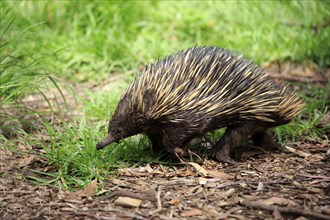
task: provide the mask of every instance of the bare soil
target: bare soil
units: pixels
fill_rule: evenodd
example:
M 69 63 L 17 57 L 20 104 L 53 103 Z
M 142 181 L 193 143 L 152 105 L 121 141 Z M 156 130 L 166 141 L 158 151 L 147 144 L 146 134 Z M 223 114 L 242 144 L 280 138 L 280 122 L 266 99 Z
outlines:
M 241 160 L 236 165 L 226 165 L 209 160 L 200 163 L 201 167 L 194 163 L 180 164 L 176 167 L 160 166 L 156 164 L 146 164 L 140 167 L 134 167 L 120 170 L 120 176 L 110 176 L 102 191 L 95 195 L 96 181 L 83 190 L 74 193 L 49 187 L 33 185 L 26 177 L 30 169 L 42 166 L 42 161 L 32 153 L 19 156 L 11 155 L 6 158 L 2 157 L 1 166 L 5 172 L 1 171 L 0 184 L 0 216 L 4 219 L 187 219 L 191 218 L 196 219 L 295 219 L 303 215 L 306 219 L 330 219 L 330 168 L 329 141 L 320 144 L 306 143 L 296 143 L 298 147 L 272 152 L 265 152 L 251 156 L 251 150 L 243 152 Z M 130 199 L 136 199 L 138 204 L 130 204 Z M 118 203 L 119 197 L 123 200 L 122 204 Z

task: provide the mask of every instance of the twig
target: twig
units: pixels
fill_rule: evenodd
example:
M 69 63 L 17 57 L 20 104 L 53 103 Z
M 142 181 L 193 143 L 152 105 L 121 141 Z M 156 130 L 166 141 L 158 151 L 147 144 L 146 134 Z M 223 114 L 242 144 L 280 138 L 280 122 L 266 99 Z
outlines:
M 312 218 L 310 219 L 323 220 L 329 220 L 330 218 L 330 216 L 329 215 L 325 215 L 311 211 L 308 211 L 294 207 L 295 208 L 289 207 L 285 207 L 271 206 L 259 203 L 259 202 L 250 201 L 246 200 L 243 200 L 239 202 L 241 204 L 248 207 L 253 208 L 260 209 L 273 212 L 277 209 L 281 214 L 294 215 L 302 216 Z
M 330 181 L 330 177 L 326 176 L 317 175 L 313 175 L 303 174 L 297 173 L 298 177 L 299 176 L 315 179 L 325 179 L 326 181 Z
M 149 214 L 152 215 L 157 213 L 161 211 L 162 210 L 162 206 L 160 197 L 161 193 L 161 186 L 158 187 L 158 192 L 155 191 L 155 195 L 157 202 L 157 209 L 153 211 L 150 211 Z
M 101 199 L 103 200 L 110 199 L 117 197 L 121 197 L 120 196 L 133 198 L 143 200 L 143 201 L 147 200 L 152 202 L 156 202 L 156 199 L 150 195 L 146 194 L 147 195 L 142 195 L 131 191 L 121 190 L 123 191 L 118 191 L 114 192 L 107 196 L 105 196 Z

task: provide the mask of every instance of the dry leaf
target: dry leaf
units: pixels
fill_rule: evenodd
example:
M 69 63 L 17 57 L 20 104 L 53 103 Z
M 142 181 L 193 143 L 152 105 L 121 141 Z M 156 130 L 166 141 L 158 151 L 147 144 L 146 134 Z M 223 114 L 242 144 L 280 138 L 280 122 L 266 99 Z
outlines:
M 30 154 L 28 155 L 27 155 L 21 159 L 18 160 L 19 164 L 18 163 L 18 168 L 22 168 L 28 166 L 32 161 L 35 157 L 35 155 L 34 154 Z
M 306 158 L 312 155 L 313 154 L 305 152 L 298 150 L 297 150 L 291 147 L 287 146 L 285 148 L 289 151 L 298 155 L 298 156 Z
M 126 207 L 139 207 L 142 203 L 143 201 L 142 200 L 129 197 L 119 197 L 114 201 L 115 205 Z
M 263 183 L 261 181 L 260 183 L 259 181 L 258 186 L 256 190 L 257 191 L 262 191 L 264 187 Z
M 222 172 L 215 170 L 207 170 L 207 171 L 209 175 L 214 177 L 218 177 L 222 180 L 225 180 L 232 179 L 232 176 L 223 172 Z
M 95 191 L 96 191 L 97 181 L 98 180 L 93 180 L 87 187 L 86 186 L 84 190 L 83 188 L 83 194 L 84 192 L 85 196 L 90 196 L 94 195 Z
M 259 176 L 259 175 L 256 171 L 246 170 L 242 170 L 240 174 L 243 176 L 251 175 L 255 176 Z
M 153 173 L 153 169 L 151 167 L 149 163 L 145 166 L 146 171 L 149 173 Z
M 200 185 L 205 185 L 208 181 L 208 179 L 201 177 L 197 179 L 197 183 Z
M 181 200 L 177 198 L 173 198 L 169 201 L 165 202 L 165 204 L 174 205 L 175 206 L 179 206 L 179 205 L 181 202 Z
M 283 198 L 277 197 L 271 197 L 271 198 L 263 200 L 260 200 L 256 201 L 266 205 L 271 205 L 275 204 L 279 205 L 296 206 L 298 206 L 298 204 L 291 200 Z
M 81 190 L 77 190 L 79 191 L 69 193 L 64 200 L 77 200 L 82 198 L 83 197 L 90 196 L 94 195 L 97 184 L 97 180 L 93 180 L 88 186 Z
M 199 216 L 203 214 L 203 211 L 199 209 L 193 208 L 195 209 L 187 210 L 189 211 L 184 211 L 181 215 L 181 216 L 186 217 Z
M 192 162 L 188 162 L 184 164 L 188 164 L 195 168 L 195 170 L 199 173 L 200 173 L 205 176 L 208 174 L 208 171 L 206 170 L 202 167 L 196 163 Z

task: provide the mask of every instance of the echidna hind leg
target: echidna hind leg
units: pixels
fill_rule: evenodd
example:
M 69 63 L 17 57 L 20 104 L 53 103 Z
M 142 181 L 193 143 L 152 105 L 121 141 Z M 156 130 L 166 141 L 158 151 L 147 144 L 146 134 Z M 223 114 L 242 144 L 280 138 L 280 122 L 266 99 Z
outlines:
M 222 138 L 217 142 L 215 146 L 214 155 L 217 160 L 222 162 L 226 162 L 232 164 L 236 163 L 230 156 L 230 152 L 236 148 L 241 142 L 243 140 L 249 136 L 250 135 L 260 130 L 260 126 L 255 126 L 255 124 L 251 124 L 247 123 L 248 124 L 243 124 L 232 126 L 227 127 L 226 131 Z
M 280 145 L 277 143 L 275 138 L 273 134 L 269 131 L 265 130 L 261 130 L 254 133 L 251 137 L 255 145 L 256 145 L 263 148 L 264 149 L 269 150 L 274 149 L 278 149 Z

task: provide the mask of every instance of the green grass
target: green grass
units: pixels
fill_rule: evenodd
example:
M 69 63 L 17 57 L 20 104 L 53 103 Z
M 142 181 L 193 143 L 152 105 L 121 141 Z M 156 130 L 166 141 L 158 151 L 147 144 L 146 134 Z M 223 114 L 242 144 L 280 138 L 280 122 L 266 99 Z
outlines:
M 28 94 L 38 91 L 42 93 L 49 83 L 56 84 L 60 80 L 70 83 L 93 83 L 100 84 L 115 74 L 123 76 L 109 87 L 107 91 L 84 90 L 88 98 L 80 98 L 82 116 L 57 124 L 44 121 L 44 131 L 49 137 L 48 142 L 37 138 L 33 134 L 22 131 L 17 140 L 33 147 L 40 147 L 45 150 L 44 159 L 51 169 L 47 172 L 36 171 L 30 178 L 36 183 L 56 186 L 69 189 L 84 186 L 94 178 L 103 181 L 107 178 L 114 178 L 118 167 L 150 162 L 166 163 L 150 151 L 147 139 L 140 136 L 129 138 L 117 144 L 113 144 L 101 151 L 95 151 L 95 144 L 106 134 L 106 124 L 114 110 L 118 99 L 140 67 L 159 58 L 178 50 L 197 45 L 214 45 L 231 49 L 260 64 L 278 61 L 300 62 L 308 60 L 314 63 L 322 70 L 330 66 L 330 27 L 325 25 L 330 15 L 330 1 L 233 1 L 120 1 L 1 1 L 1 66 L 0 105 L 13 103 Z M 284 143 L 288 140 L 323 140 L 329 132 L 329 126 L 320 126 L 321 121 L 329 110 L 330 87 L 316 88 L 310 85 L 300 92 L 306 103 L 305 111 L 291 123 L 274 129 L 280 142 Z M 15 149 L 16 139 L 8 139 L 1 135 L 0 143 L 8 149 Z
M 312 140 L 317 141 L 329 139 L 330 127 L 329 119 L 326 119 L 328 113 L 329 117 L 330 95 L 330 83 L 322 88 L 317 88 L 312 85 L 308 85 L 300 94 L 303 98 L 305 103 L 305 107 L 303 113 L 292 122 L 286 125 L 281 126 L 274 129 L 278 140 L 282 143 L 289 139 L 294 141 L 295 139 L 304 140 Z M 327 122 L 322 122 L 325 121 L 327 120 Z
M 3 24 L 8 23 L 12 18 L 16 17 L 13 29 L 9 36 L 14 35 L 31 26 L 24 41 L 19 44 L 20 50 L 34 51 L 37 59 L 47 54 L 54 53 L 61 50 L 50 62 L 56 69 L 57 74 L 64 78 L 79 81 L 101 80 L 107 78 L 110 73 L 120 72 L 136 69 L 142 65 L 175 51 L 196 45 L 214 45 L 232 49 L 259 63 L 264 63 L 276 60 L 281 61 L 285 60 L 298 61 L 309 59 L 324 67 L 330 64 L 330 52 L 324 48 L 329 47 L 329 27 L 318 28 L 317 33 L 313 33 L 312 28 L 324 25 L 330 15 L 329 9 L 330 5 L 329 1 L 242 1 L 238 3 L 234 1 L 209 1 L 205 2 L 193 1 L 161 1 L 157 2 L 141 1 L 110 2 L 100 1 L 89 2 L 69 1 L 35 1 L 6 1 L 2 4 Z

